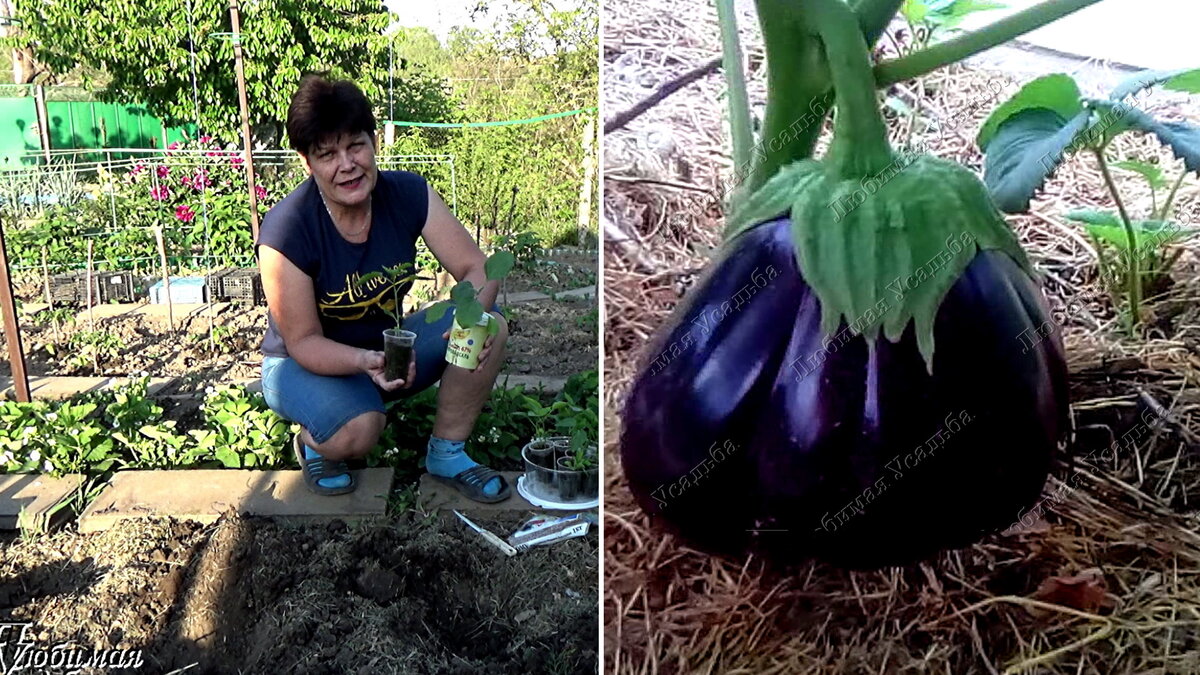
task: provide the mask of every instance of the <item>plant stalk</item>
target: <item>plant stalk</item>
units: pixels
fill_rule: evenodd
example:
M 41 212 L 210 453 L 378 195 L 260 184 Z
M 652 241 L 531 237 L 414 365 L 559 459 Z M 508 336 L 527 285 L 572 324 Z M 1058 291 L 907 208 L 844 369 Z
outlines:
M 1128 291 L 1131 317 L 1130 326 L 1131 332 L 1140 321 L 1141 279 L 1139 255 L 1137 238 L 1128 214 L 1110 173 L 1102 151 L 1098 149 L 1093 151 L 1096 157 L 1107 186 L 1116 203 L 1128 240 Z
M 1095 0 L 1048 0 L 1042 3 L 995 22 L 982 29 L 961 35 L 910 55 L 882 63 L 874 68 L 876 86 L 883 87 L 904 80 L 914 78 L 991 48 L 1029 32 L 1099 1 Z
M 875 175 L 892 161 L 893 155 L 888 139 L 887 128 L 880 110 L 871 70 L 869 50 L 853 14 L 841 0 L 809 0 L 807 5 L 812 24 L 818 30 L 836 95 L 837 110 L 834 137 L 826 159 L 844 179 Z
M 1156 219 L 1166 221 L 1169 212 L 1177 192 L 1189 171 L 1185 169 L 1179 176 L 1169 193 L 1164 203 L 1160 212 L 1156 211 Z
M 721 33 L 723 53 L 723 69 L 726 77 L 731 129 L 735 167 L 748 169 L 750 165 L 753 136 L 750 117 L 750 112 L 743 67 L 743 60 L 738 33 L 734 0 L 717 0 L 716 4 Z

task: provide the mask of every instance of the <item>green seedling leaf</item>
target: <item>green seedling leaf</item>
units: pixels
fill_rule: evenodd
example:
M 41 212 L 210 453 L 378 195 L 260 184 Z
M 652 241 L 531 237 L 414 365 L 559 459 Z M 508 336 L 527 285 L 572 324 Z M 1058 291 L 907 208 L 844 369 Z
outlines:
M 477 296 L 477 291 L 471 282 L 465 280 L 457 283 L 452 289 L 450 295 L 451 300 L 457 305 L 469 300 L 473 299 Z
M 1045 109 L 1055 113 L 1064 120 L 1072 120 L 1084 110 L 1079 89 L 1076 83 L 1070 76 L 1063 74 L 1052 74 L 1034 80 L 1025 85 L 1012 97 L 994 110 L 981 128 L 976 141 L 985 152 L 1002 125 L 1011 118 L 1027 110 L 1034 109 Z
M 356 283 L 357 286 L 362 286 L 370 282 L 383 277 L 382 273 L 378 271 L 374 271 L 362 276 Z
M 1168 183 L 1162 176 L 1162 171 L 1158 166 L 1136 160 L 1127 160 L 1110 163 L 1110 165 L 1115 168 L 1131 171 L 1138 173 L 1144 177 L 1151 188 L 1155 190 L 1167 187 Z
M 1072 221 L 1080 222 L 1092 225 L 1098 225 L 1118 227 L 1123 227 L 1117 214 L 1110 211 L 1103 211 L 1088 209 L 1074 210 L 1067 213 L 1065 217 Z
M 505 278 L 515 265 L 515 258 L 512 253 L 505 251 L 497 251 L 488 258 L 485 263 L 485 275 L 488 280 L 499 280 Z
M 1129 247 L 1128 238 L 1125 230 L 1122 225 L 1113 225 L 1093 223 L 1086 223 L 1085 228 L 1089 235 L 1100 241 L 1113 246 L 1121 251 L 1128 251 Z
M 1110 93 L 1109 98 L 1113 100 L 1120 101 L 1135 93 L 1160 83 L 1169 83 L 1165 86 L 1170 87 L 1169 82 L 1184 74 L 1191 72 L 1200 72 L 1200 70 L 1194 71 L 1190 69 L 1175 69 L 1171 70 L 1144 70 L 1130 76 L 1118 84 Z
M 1164 87 L 1168 89 L 1190 93 L 1200 93 L 1200 69 L 1191 69 L 1183 72 L 1171 78 L 1164 83 Z
M 482 318 L 484 311 L 482 304 L 472 297 L 469 301 L 456 304 L 456 320 L 460 326 L 465 328 L 473 326 Z
M 1026 211 L 1034 195 L 1063 160 L 1067 151 L 1087 127 L 1090 116 L 1088 110 L 1082 110 L 1069 121 L 1050 109 L 1033 108 L 1023 110 L 1006 119 L 988 145 L 985 160 L 984 181 L 998 207 L 1006 213 L 1017 213 Z

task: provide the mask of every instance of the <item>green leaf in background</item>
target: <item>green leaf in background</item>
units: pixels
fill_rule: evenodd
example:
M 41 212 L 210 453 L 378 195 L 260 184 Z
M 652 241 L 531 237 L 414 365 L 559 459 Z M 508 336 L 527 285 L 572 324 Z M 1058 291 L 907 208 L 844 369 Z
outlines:
M 982 126 L 977 137 L 977 142 L 981 149 L 986 150 L 1002 124 L 1022 112 L 1031 109 L 1044 109 L 1052 111 L 1065 120 L 1074 118 L 1084 110 L 1079 89 L 1076 83 L 1070 76 L 1063 74 L 1052 74 L 1034 80 L 1025 85 L 1012 97 L 996 108 Z
M 904 0 L 900 10 L 902 14 L 909 23 L 916 24 L 922 22 L 925 18 L 929 10 L 929 8 L 923 0 Z
M 998 207 L 1006 213 L 1018 213 L 1026 211 L 1033 196 L 1062 161 L 1068 149 L 1088 126 L 1090 114 L 1084 109 L 1069 120 L 1051 110 L 1043 108 L 1024 109 L 1005 120 L 986 148 L 984 181 Z
M 1157 84 L 1167 82 L 1167 87 L 1171 88 L 1169 82 L 1189 72 L 1200 72 L 1189 69 L 1175 69 L 1171 70 L 1144 70 L 1130 76 L 1118 84 L 1110 93 L 1110 99 L 1120 101 L 1133 94 Z
M 1107 226 L 1122 227 L 1120 219 L 1116 213 L 1109 211 L 1104 211 L 1089 209 L 1071 210 L 1066 215 L 1067 219 L 1093 225 L 1102 225 Z
M 1168 89 L 1190 93 L 1200 93 L 1200 69 L 1193 69 L 1182 72 L 1165 82 L 1164 87 Z
M 1110 163 L 1111 167 L 1136 172 L 1143 176 L 1152 189 L 1156 190 L 1167 187 L 1168 183 L 1162 176 L 1162 171 L 1158 166 L 1137 160 L 1126 160 Z
M 505 251 L 499 251 L 492 254 L 485 262 L 485 274 L 487 279 L 492 280 L 499 280 L 507 276 L 514 266 L 515 262 L 515 258 L 512 253 Z

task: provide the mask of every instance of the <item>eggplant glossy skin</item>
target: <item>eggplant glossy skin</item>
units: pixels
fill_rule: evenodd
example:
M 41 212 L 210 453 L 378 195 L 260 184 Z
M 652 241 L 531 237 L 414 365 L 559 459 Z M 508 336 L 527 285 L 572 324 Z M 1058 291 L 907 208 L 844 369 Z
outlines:
M 1039 496 L 1068 421 L 1065 357 L 1056 331 L 1032 346 L 1029 339 L 1049 318 L 1039 288 L 1006 253 L 981 250 L 945 296 L 934 323 L 935 349 L 931 374 L 919 352 L 911 323 L 897 343 L 878 336 L 871 350 L 862 335 L 830 344 L 821 328 L 820 303 L 797 271 L 789 221 L 785 217 L 746 232 L 684 300 L 652 348 L 626 399 L 620 443 L 623 468 L 641 507 L 696 545 L 715 552 L 736 552 L 751 546 L 781 557 L 815 556 L 849 567 L 875 567 L 921 560 L 941 550 L 966 546 L 1017 521 Z M 770 268 L 779 273 L 738 308 L 717 321 L 711 319 L 756 273 Z

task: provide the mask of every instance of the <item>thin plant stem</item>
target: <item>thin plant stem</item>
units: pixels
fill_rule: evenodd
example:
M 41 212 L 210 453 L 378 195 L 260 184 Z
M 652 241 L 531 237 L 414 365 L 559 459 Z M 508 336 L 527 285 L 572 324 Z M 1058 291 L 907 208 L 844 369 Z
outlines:
M 1139 254 L 1136 234 L 1131 221 L 1111 175 L 1101 149 L 1094 149 L 1094 153 L 1108 188 L 1117 206 L 1128 240 L 1128 296 L 1130 307 L 1130 333 L 1140 321 L 1141 281 Z
M 1177 192 L 1188 173 L 1186 169 L 1179 175 L 1163 204 L 1161 212 L 1156 212 L 1156 219 L 1165 221 L 1168 215 Z
M 743 61 L 738 34 L 734 0 L 717 0 L 717 10 L 721 33 L 723 53 L 723 67 L 727 82 L 733 152 L 735 166 L 744 167 L 749 165 L 753 140 L 747 91 L 742 65 Z
M 874 70 L 877 87 L 882 87 L 904 80 L 914 78 L 1004 43 L 1099 1 L 1095 0 L 1049 0 L 995 22 L 979 30 L 961 35 L 904 57 L 879 64 Z

